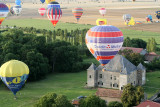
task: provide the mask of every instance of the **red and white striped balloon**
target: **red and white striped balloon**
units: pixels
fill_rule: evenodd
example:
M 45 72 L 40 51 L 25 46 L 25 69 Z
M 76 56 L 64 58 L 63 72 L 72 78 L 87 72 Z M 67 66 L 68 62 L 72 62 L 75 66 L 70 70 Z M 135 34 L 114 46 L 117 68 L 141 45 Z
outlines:
M 46 10 L 45 8 L 40 8 L 38 11 L 41 16 L 43 16 L 45 14 Z
M 100 10 L 99 8 L 99 13 L 104 16 L 106 13 L 106 9 L 105 8 L 101 8 Z
M 53 8 L 50 8 L 47 10 L 47 14 L 48 18 L 52 23 L 54 26 L 55 27 L 62 15 L 62 10 L 61 9 L 56 7 L 51 7 Z

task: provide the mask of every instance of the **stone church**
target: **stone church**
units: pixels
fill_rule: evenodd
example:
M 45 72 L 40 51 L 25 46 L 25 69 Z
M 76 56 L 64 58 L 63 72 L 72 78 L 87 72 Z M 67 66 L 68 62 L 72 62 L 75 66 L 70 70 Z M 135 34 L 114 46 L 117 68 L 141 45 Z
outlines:
M 146 68 L 140 63 L 137 67 L 134 65 L 129 61 L 127 59 L 120 55 L 116 55 L 107 65 L 103 66 L 99 65 L 97 68 L 95 64 L 92 64 L 87 70 L 87 86 L 90 87 L 98 87 L 111 88 L 116 89 L 123 90 L 123 86 L 129 84 L 129 83 L 135 86 L 138 85 L 144 85 L 146 81 Z

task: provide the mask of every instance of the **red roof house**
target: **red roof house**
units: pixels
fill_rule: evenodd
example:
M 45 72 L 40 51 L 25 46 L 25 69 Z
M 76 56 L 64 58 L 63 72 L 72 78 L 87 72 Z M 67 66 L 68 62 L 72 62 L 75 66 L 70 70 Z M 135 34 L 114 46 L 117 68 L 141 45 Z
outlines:
M 125 49 L 134 51 L 132 52 L 134 53 L 138 53 L 142 55 L 144 55 L 148 52 L 146 50 L 142 48 L 138 48 L 128 47 L 122 47 L 121 50 L 122 51 Z
M 143 102 L 136 107 L 160 107 L 160 104 L 152 101 L 146 100 L 148 101 Z

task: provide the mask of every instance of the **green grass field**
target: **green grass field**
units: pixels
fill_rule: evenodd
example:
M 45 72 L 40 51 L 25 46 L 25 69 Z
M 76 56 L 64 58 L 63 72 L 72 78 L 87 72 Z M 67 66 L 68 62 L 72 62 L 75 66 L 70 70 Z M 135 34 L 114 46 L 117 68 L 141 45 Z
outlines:
M 56 28 L 53 27 L 52 23 L 48 20 L 32 19 L 6 19 L 2 24 L 2 26 L 7 25 L 12 26 L 16 25 L 18 27 L 34 27 L 38 29 L 45 29 L 49 30 L 60 29 L 58 28 L 63 29 L 68 29 L 70 31 L 78 28 L 79 29 L 90 28 L 94 26 L 92 25 L 85 25 L 81 24 L 69 23 L 63 23 L 61 22 L 57 23 Z M 123 33 L 125 38 L 127 37 L 134 38 L 138 38 L 142 39 L 146 41 L 148 41 L 148 39 L 153 37 L 153 39 L 154 37 L 156 41 L 159 45 L 160 43 L 160 33 L 159 33 L 144 31 L 131 30 L 127 29 L 121 29 L 121 30 Z
M 147 75 L 147 80 L 145 85 L 143 86 L 144 90 L 147 94 L 148 98 L 149 98 L 154 95 L 154 94 L 160 90 L 160 82 L 159 84 L 160 80 L 160 71 L 154 71 L 156 72 L 151 72 L 147 73 L 146 77 Z
M 58 28 L 63 29 L 67 29 L 69 31 L 76 29 L 79 29 L 90 28 L 93 26 L 91 25 L 86 25 L 74 23 L 70 24 L 72 23 L 66 23 L 58 22 L 55 28 L 54 27 L 50 21 L 49 20 L 33 19 L 12 19 L 8 20 L 5 20 L 2 25 L 2 26 L 7 25 L 12 26 L 16 25 L 18 27 L 33 27 L 39 29 L 55 30 L 60 29 Z
M 94 89 L 86 89 L 84 88 L 87 78 L 86 74 L 87 75 L 86 71 L 82 71 L 84 72 L 74 73 L 70 73 L 54 74 L 48 75 L 46 79 L 40 81 L 28 83 L 27 82 L 25 88 L 17 93 L 18 100 L 15 100 L 13 95 L 12 92 L 0 86 L 0 107 L 32 107 L 35 102 L 42 96 L 49 92 L 54 92 L 58 94 L 62 94 L 67 96 L 68 99 L 72 100 L 73 98 L 77 98 L 78 96 L 83 95 L 87 96 L 93 94 L 95 94 L 96 90 Z

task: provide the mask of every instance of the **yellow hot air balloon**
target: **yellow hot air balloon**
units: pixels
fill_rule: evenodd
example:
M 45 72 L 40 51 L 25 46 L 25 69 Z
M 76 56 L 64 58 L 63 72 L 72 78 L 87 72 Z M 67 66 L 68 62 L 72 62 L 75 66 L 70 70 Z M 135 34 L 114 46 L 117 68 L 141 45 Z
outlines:
M 7 4 L 7 6 L 9 9 L 10 11 L 11 5 L 9 4 Z
M 46 3 L 49 4 L 51 2 L 56 0 L 46 0 Z
M 107 19 L 97 19 L 96 22 L 97 25 L 107 25 Z
M 12 60 L 10 61 L 9 61 L 3 64 L 0 69 L 0 76 L 2 80 L 6 85 L 13 93 L 16 96 L 17 91 L 19 91 L 23 85 L 24 85 L 26 80 L 27 80 L 29 74 L 29 70 L 28 66 L 24 63 L 20 61 L 16 60 Z
M 126 22 L 125 21 L 125 25 L 132 26 L 136 25 L 135 24 L 134 18 L 132 16 L 131 19 L 128 23 Z

